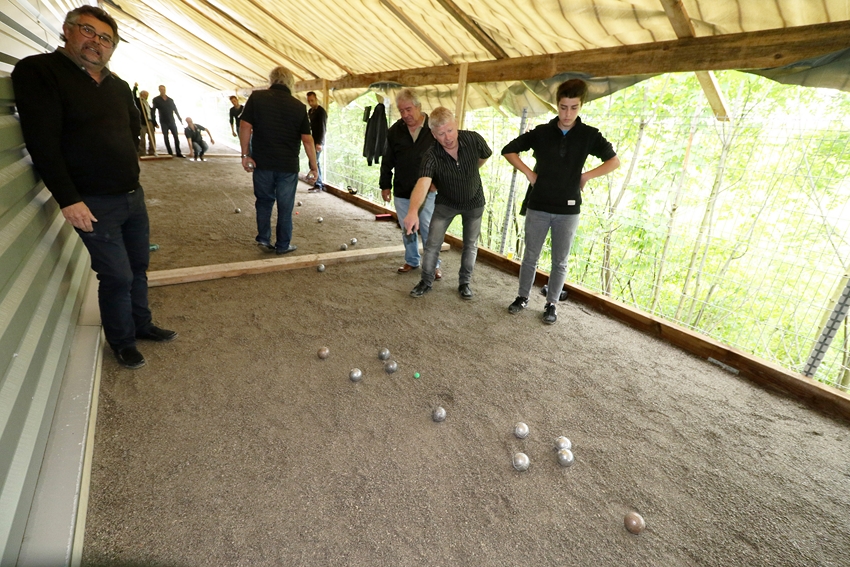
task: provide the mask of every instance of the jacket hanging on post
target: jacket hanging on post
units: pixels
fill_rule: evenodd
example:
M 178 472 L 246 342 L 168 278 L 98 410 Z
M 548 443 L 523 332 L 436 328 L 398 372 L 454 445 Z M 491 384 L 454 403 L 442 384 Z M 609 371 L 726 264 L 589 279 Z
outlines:
M 382 104 L 378 104 L 368 119 L 365 136 L 363 155 L 367 160 L 368 165 L 371 166 L 373 162 L 378 163 L 385 150 L 388 129 L 385 106 Z

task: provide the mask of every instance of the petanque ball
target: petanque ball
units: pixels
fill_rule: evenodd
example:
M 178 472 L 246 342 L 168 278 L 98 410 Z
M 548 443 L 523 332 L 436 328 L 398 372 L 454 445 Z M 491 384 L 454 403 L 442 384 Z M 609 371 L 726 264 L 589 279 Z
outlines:
M 574 462 L 574 456 L 572 452 L 568 449 L 562 449 L 557 452 L 557 457 L 558 461 L 561 466 L 566 467 L 571 466 Z
M 358 242 L 356 238 L 352 238 L 350 241 L 351 246 L 352 245 L 356 245 L 357 243 Z
M 628 512 L 624 518 L 624 525 L 628 532 L 636 535 L 641 533 L 645 528 L 645 522 L 641 515 L 636 512 Z
M 361 370 L 359 368 L 355 368 L 350 371 L 349 376 L 350 380 L 354 382 L 358 382 L 362 379 L 363 375 Z
M 389 359 L 390 355 L 390 351 L 386 348 L 383 348 L 379 350 L 378 357 L 380 360 L 385 361 Z
M 530 464 L 530 460 L 525 453 L 520 452 L 515 454 L 514 454 L 512 462 L 513 466 L 516 470 L 521 472 L 525 471 L 529 468 Z
M 317 267 L 317 271 L 320 272 L 324 272 L 325 270 L 326 269 L 324 264 L 319 264 Z
M 323 360 L 328 358 L 330 353 L 330 352 L 328 347 L 322 347 L 318 350 L 317 354 L 319 358 Z
M 520 422 L 515 425 L 514 432 L 515 436 L 519 439 L 525 439 L 529 434 L 529 429 L 528 425 L 522 422 Z
M 322 217 L 318 217 L 317 220 L 318 223 L 322 223 L 323 222 L 323 218 Z
M 398 365 L 396 361 L 390 360 L 385 363 L 385 370 L 388 374 L 392 374 L 398 370 Z
M 237 214 L 241 213 L 241 209 L 240 208 L 236 208 L 235 211 L 236 215 Z
M 340 250 L 344 251 L 348 249 L 348 245 L 344 243 L 340 245 Z
M 446 411 L 443 407 L 439 406 L 432 411 L 432 417 L 433 421 L 438 422 L 443 422 L 446 418 Z
M 567 450 L 571 449 L 571 442 L 568 438 L 563 436 L 559 436 L 559 437 L 555 439 L 555 449 L 560 450 L 567 449 Z

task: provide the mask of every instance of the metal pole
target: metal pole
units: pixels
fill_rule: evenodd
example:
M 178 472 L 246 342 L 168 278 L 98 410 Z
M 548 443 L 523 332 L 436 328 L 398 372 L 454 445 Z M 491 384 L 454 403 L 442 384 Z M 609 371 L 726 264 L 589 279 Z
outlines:
M 850 279 L 846 274 L 844 277 L 846 281 L 843 291 L 835 303 L 833 310 L 823 327 L 819 338 L 816 342 L 808 359 L 801 373 L 809 377 L 813 377 L 824 357 L 842 322 L 847 316 L 850 309 Z
M 517 170 L 513 169 L 512 177 L 503 226 L 499 253 L 504 255 L 506 242 L 509 226 L 509 222 L 513 213 L 513 204 L 515 196 Z M 520 135 L 524 133 L 526 127 L 528 108 L 524 107 L 522 112 L 521 121 L 519 132 Z

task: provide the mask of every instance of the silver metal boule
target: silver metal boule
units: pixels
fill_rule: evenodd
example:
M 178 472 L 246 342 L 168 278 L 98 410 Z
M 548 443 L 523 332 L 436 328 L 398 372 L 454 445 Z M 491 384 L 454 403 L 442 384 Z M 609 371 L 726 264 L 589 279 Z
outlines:
M 569 450 L 572 448 L 571 442 L 566 436 L 560 436 L 555 439 L 555 448 L 558 450 L 566 449 Z
M 358 382 L 362 379 L 363 375 L 361 370 L 359 368 L 355 368 L 350 371 L 349 376 L 350 380 L 354 382 Z
M 319 358 L 324 360 L 328 358 L 330 352 L 328 347 L 322 347 L 318 350 L 317 354 Z
M 352 245 L 356 245 L 357 243 L 358 242 L 356 238 L 352 238 L 350 241 L 351 246 Z
M 378 357 L 380 360 L 385 361 L 389 359 L 390 355 L 390 351 L 386 348 L 383 348 L 379 350 Z
M 529 434 L 529 429 L 528 425 L 522 422 L 520 422 L 515 425 L 514 432 L 515 436 L 520 439 L 525 439 Z
M 513 466 L 516 470 L 521 472 L 525 471 L 529 468 L 530 464 L 530 458 L 524 453 L 520 452 L 513 455 Z
M 303 202 L 302 204 L 302 201 L 298 201 L 297 204 L 297 206 L 302 206 Z
M 446 411 L 443 407 L 439 406 L 433 410 L 432 415 L 432 419 L 436 422 L 443 422 L 446 418 Z
M 629 532 L 636 535 L 641 533 L 645 528 L 645 521 L 639 513 L 635 512 L 629 512 L 624 518 L 624 526 Z
M 320 272 L 324 272 L 325 270 L 326 269 L 324 264 L 319 264 L 317 267 L 317 271 Z
M 557 452 L 557 456 L 559 464 L 564 467 L 571 466 L 574 462 L 574 456 L 570 449 L 562 449 Z
M 340 245 L 340 250 L 342 250 L 344 251 L 348 249 L 348 245 L 344 243 Z
M 317 220 L 318 223 L 322 223 L 323 222 L 323 218 L 322 217 L 318 217 Z
M 241 209 L 240 208 L 236 208 L 235 211 L 236 214 L 241 213 Z
M 398 370 L 398 365 L 396 361 L 392 360 L 385 362 L 385 370 L 388 374 L 392 374 Z

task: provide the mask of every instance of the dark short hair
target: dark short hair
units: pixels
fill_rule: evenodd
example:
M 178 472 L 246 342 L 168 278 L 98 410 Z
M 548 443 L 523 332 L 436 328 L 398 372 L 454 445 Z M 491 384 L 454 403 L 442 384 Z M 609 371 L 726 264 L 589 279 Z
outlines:
M 83 5 L 66 13 L 65 22 L 71 24 L 76 24 L 81 15 L 89 15 L 109 25 L 113 31 L 114 46 L 117 46 L 120 40 L 117 23 L 108 13 L 101 8 L 89 5 Z M 65 35 L 60 33 L 60 38 L 63 42 L 67 41 Z
M 313 91 L 308 91 L 306 95 L 307 97 L 311 96 L 311 95 L 315 97 L 317 96 L 315 92 Z
M 238 97 L 236 95 L 232 95 L 230 96 L 229 97 L 230 100 L 236 99 L 238 103 Z
M 576 98 L 580 99 L 581 103 L 585 104 L 588 88 L 586 82 L 580 79 L 571 79 L 561 83 L 558 87 L 556 101 L 557 102 L 564 98 Z

